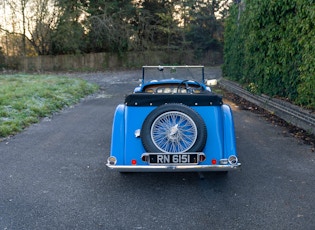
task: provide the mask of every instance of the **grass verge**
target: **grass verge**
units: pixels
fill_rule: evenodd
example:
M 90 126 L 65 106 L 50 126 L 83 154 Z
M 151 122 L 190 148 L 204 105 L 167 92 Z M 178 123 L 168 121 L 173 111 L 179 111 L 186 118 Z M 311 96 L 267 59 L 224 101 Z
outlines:
M 81 79 L 77 79 L 50 75 L 0 75 L 0 138 L 2 138 L 18 133 L 31 124 L 38 122 L 40 118 L 47 116 L 62 109 L 63 107 L 71 105 L 79 101 L 79 99 L 98 90 L 98 86 L 89 83 Z

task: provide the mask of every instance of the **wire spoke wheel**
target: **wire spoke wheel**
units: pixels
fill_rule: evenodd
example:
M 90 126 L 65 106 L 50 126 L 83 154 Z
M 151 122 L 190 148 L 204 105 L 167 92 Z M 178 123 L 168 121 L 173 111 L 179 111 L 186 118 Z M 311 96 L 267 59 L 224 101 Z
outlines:
M 197 138 L 197 129 L 196 125 L 192 119 L 187 115 L 181 112 L 175 111 L 171 111 L 163 114 L 156 118 L 152 125 L 151 132 L 151 138 L 154 144 L 160 151 L 165 152 L 173 152 L 171 153 L 180 152 L 184 152 L 188 150 L 192 147 L 195 142 Z
M 187 106 L 179 104 L 165 104 L 152 111 L 144 121 L 141 131 L 142 142 L 147 152 L 152 152 L 178 153 L 192 151 L 202 151 L 206 141 L 207 134 L 205 125 L 203 119 L 193 110 Z

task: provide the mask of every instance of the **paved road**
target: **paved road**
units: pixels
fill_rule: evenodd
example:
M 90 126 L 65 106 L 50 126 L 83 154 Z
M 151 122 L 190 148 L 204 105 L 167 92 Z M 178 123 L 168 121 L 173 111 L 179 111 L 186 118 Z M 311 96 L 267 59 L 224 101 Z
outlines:
M 103 91 L 98 95 L 88 98 L 77 105 L 64 111 L 29 128 L 19 135 L 0 143 L 0 230 L 9 229 L 161 229 L 291 229 L 315 230 L 315 156 L 310 147 L 287 135 L 283 128 L 274 126 L 258 115 L 247 111 L 238 110 L 233 104 L 239 156 L 242 166 L 242 171 L 230 172 L 226 177 L 205 172 L 203 181 L 198 173 L 139 173 L 124 175 L 106 170 L 104 163 L 109 153 L 112 116 L 116 105 L 122 101 L 125 93 L 137 84 L 138 77 L 133 71 L 81 76 L 102 85 Z

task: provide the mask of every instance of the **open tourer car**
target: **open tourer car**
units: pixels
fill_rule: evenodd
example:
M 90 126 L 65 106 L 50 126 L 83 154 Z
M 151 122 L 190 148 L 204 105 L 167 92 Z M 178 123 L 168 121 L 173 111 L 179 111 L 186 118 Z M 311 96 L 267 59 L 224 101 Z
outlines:
M 124 103 L 118 105 L 113 118 L 112 135 L 110 155 L 107 160 L 107 168 L 121 172 L 183 172 L 206 171 L 217 171 L 226 172 L 240 168 L 241 164 L 238 159 L 237 154 L 232 111 L 228 105 L 223 104 L 222 97 L 212 92 L 209 84 L 215 80 L 205 79 L 205 66 L 142 66 L 142 82 L 133 92 L 125 97 Z

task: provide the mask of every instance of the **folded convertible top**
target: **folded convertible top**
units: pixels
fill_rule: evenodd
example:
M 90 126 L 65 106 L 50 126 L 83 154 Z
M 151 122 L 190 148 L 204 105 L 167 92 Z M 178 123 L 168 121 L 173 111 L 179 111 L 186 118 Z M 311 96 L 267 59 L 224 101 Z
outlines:
M 161 94 L 141 93 L 132 93 L 134 94 L 127 95 L 125 99 L 125 104 L 128 106 L 158 106 L 164 104 L 173 103 L 177 103 L 184 104 L 188 106 L 219 106 L 223 104 L 221 96 L 212 93 L 202 94 Z

